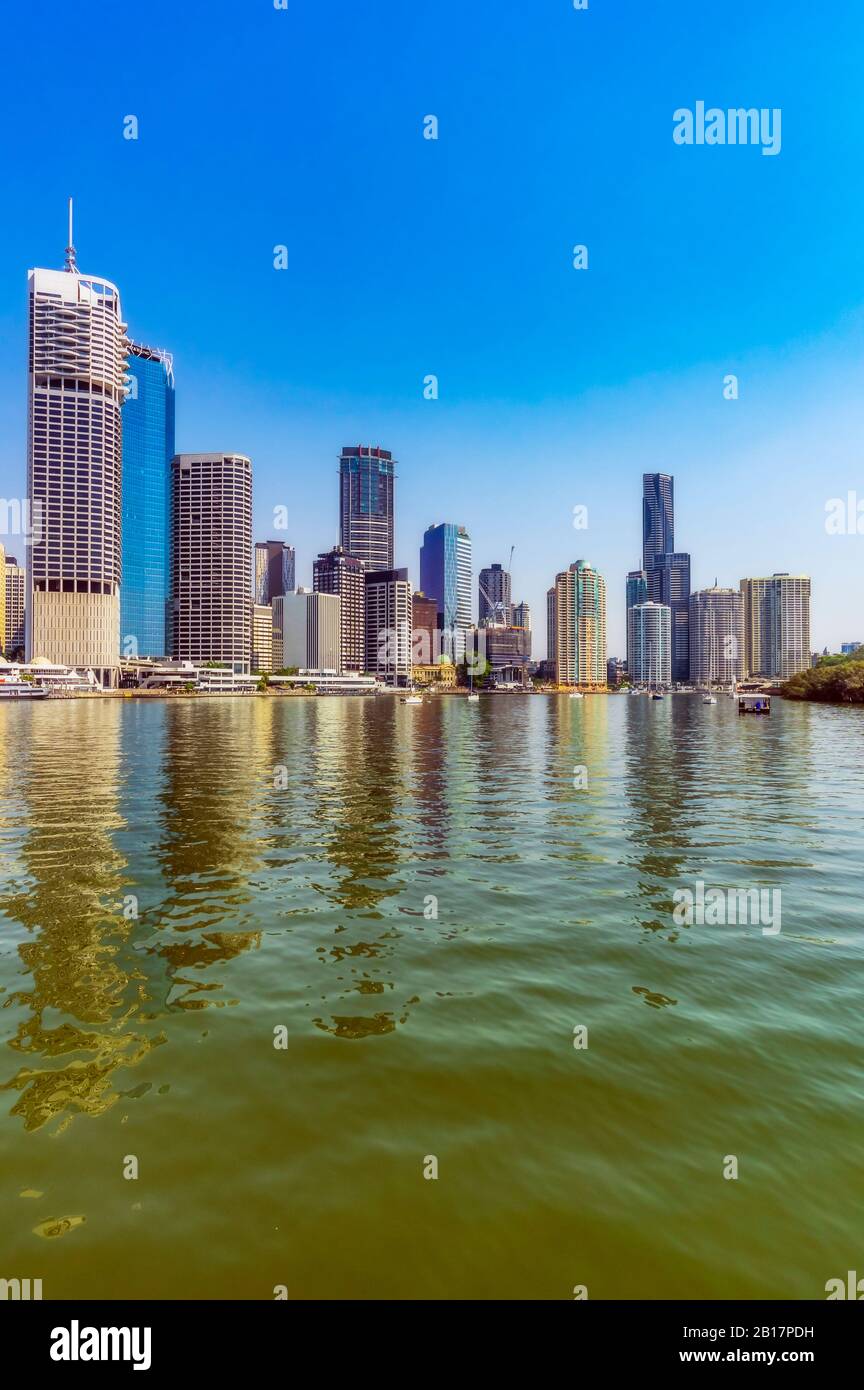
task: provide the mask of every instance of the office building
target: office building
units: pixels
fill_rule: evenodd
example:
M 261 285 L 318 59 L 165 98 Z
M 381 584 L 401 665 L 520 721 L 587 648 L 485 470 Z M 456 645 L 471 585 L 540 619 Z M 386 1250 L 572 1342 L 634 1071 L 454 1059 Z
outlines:
M 365 572 L 362 562 L 357 558 L 346 554 L 342 546 L 336 546 L 328 552 L 320 554 L 313 564 L 313 588 L 315 592 L 338 595 L 340 599 L 341 647 L 340 672 L 363 672 L 365 668 Z
M 471 542 L 466 527 L 443 522 L 426 529 L 420 554 L 420 587 L 426 595 L 436 600 L 438 626 L 442 633 L 442 650 L 456 662 L 464 659 L 467 634 L 472 625 L 471 614 Z
M 273 604 L 274 628 L 279 630 L 281 657 L 280 667 L 340 674 L 341 618 L 341 601 L 338 595 L 301 588 L 291 594 L 276 597 Z
M 719 587 L 715 586 L 693 593 L 690 598 L 689 611 L 690 680 L 700 684 L 731 684 L 742 677 L 745 640 L 744 633 L 744 601 L 741 593 L 733 589 Z
M 5 573 L 0 580 L 4 593 L 4 625 L 2 631 L 2 646 L 9 659 L 23 657 L 25 644 L 25 608 L 26 578 L 24 569 L 18 565 L 15 557 L 7 554 L 4 567 Z
M 518 628 L 511 625 L 496 624 L 476 629 L 475 647 L 487 662 L 492 675 L 512 680 L 521 678 L 531 661 L 531 629 Z
M 438 628 L 437 602 L 425 595 L 422 590 L 415 590 L 412 595 L 412 661 L 415 666 L 436 664 L 441 656 L 441 646 Z
M 862 642 L 849 642 L 841 644 L 841 655 L 851 655 L 860 650 L 862 646 Z
M 4 598 L 4 620 L 2 632 L 2 647 L 8 654 L 23 657 L 25 644 L 25 623 L 26 577 L 24 568 L 19 566 L 15 556 L 6 555 L 0 585 L 2 585 Z
M 672 632 L 672 681 L 685 683 L 689 678 L 689 610 L 690 588 L 690 555 L 682 552 L 669 552 L 652 556 L 647 573 L 647 588 L 649 601 L 669 607 L 671 612 Z
M 213 661 L 227 666 L 237 674 L 249 674 L 251 658 L 251 514 L 252 464 L 247 456 L 219 452 L 175 455 L 171 465 L 172 484 L 169 628 L 169 655 L 175 660 L 187 660 L 199 666 Z
M 120 640 L 122 407 L 125 393 L 126 341 L 119 291 L 110 281 L 79 273 L 72 238 L 71 213 L 65 271 L 34 269 L 29 272 L 29 334 L 27 486 L 32 512 L 25 567 L 27 572 L 26 655 L 93 672 L 100 685 L 114 685 L 118 679 Z
M 529 605 L 524 601 L 514 605 L 512 612 L 512 625 L 515 627 L 520 627 L 530 632 L 532 627 L 531 610 Z
M 412 668 L 412 587 L 408 579 L 407 570 L 403 568 L 380 571 L 371 571 L 366 574 L 366 671 L 389 685 L 402 686 L 410 684 Z
M 556 576 L 554 591 L 550 591 L 550 604 L 553 610 L 550 624 L 555 645 L 556 677 L 559 685 L 593 689 L 604 689 L 606 685 L 606 590 L 604 578 L 586 561 L 580 560 Z
M 635 605 L 628 610 L 628 671 L 632 685 L 668 686 L 672 679 L 672 614 L 668 605 L 654 603 L 650 601 Z
M 648 601 L 648 591 L 646 570 L 635 570 L 628 573 L 626 583 L 626 609 Z
M 120 592 L 120 653 L 127 658 L 164 656 L 167 651 L 166 628 L 170 573 L 170 462 L 175 452 L 175 394 L 172 356 L 164 351 L 128 343 L 127 392 L 122 408 L 122 582 Z
M 273 673 L 273 611 L 270 605 L 261 605 L 251 602 L 251 626 L 252 638 L 251 669 L 252 673 Z
M 489 623 L 509 625 L 512 620 L 511 587 L 511 576 L 498 562 L 480 571 L 478 586 L 478 603 L 479 625 L 483 626 Z
M 389 570 L 394 566 L 395 462 L 390 452 L 371 446 L 345 446 L 340 455 L 340 542 L 345 553 L 359 559 L 367 570 Z
M 255 601 L 258 605 L 271 604 L 275 598 L 292 592 L 295 588 L 295 549 L 281 541 L 270 540 L 256 543 L 254 550 L 254 566 L 253 581 Z
M 744 675 L 786 680 L 810 666 L 810 610 L 811 582 L 809 576 L 776 573 L 772 576 L 741 579 L 740 586 L 744 607 Z
M 642 569 L 647 573 L 650 569 L 652 557 L 674 551 L 674 481 L 671 476 L 660 473 L 645 473 L 643 477 L 643 557 Z

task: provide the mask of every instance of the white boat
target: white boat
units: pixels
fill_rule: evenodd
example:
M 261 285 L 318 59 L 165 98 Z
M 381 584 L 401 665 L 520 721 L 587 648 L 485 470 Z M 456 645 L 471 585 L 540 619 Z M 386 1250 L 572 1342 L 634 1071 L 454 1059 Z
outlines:
M 662 693 L 657 692 L 652 692 L 650 698 L 653 700 L 661 700 L 665 697 Z
M 423 703 L 423 699 L 422 696 L 413 694 L 402 698 L 401 703 L 404 704 L 419 705 Z
M 467 698 L 469 702 L 479 702 L 480 698 L 479 694 L 473 692 L 468 694 Z
M 717 705 L 717 700 L 715 696 L 707 694 L 703 696 L 702 703 L 706 705 Z
M 0 699 L 16 700 L 21 699 L 38 699 L 45 698 L 48 693 L 46 688 L 27 681 L 4 680 L 0 682 Z
M 580 700 L 584 698 L 583 693 L 578 691 L 570 693 L 568 698 L 572 700 Z

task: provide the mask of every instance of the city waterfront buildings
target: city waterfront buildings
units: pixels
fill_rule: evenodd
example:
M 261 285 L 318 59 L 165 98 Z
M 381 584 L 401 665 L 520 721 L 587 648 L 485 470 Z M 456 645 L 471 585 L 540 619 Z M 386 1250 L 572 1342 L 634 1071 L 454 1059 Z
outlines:
M 293 592 L 295 588 L 295 549 L 289 545 L 279 540 L 269 540 L 261 542 L 257 542 L 254 549 L 254 566 L 253 579 L 255 602 L 259 605 L 270 604 L 277 597 Z
M 602 690 L 606 685 L 606 587 L 604 578 L 586 560 L 580 560 L 556 576 L 555 586 L 548 594 L 550 640 L 552 640 L 558 685 Z
M 24 568 L 19 566 L 15 557 L 7 554 L 0 581 L 4 594 L 4 625 L 2 631 L 2 648 L 12 658 L 24 653 L 25 642 L 25 608 L 26 578 Z
M 339 461 L 340 483 L 340 542 L 345 553 L 360 559 L 365 569 L 382 571 L 392 569 L 394 562 L 395 471 L 397 465 L 391 453 L 376 446 L 343 446 Z
M 643 541 L 642 569 L 647 573 L 651 567 L 651 561 L 654 556 L 667 554 L 674 550 L 674 479 L 669 475 L 658 473 L 645 473 L 643 477 L 643 523 L 642 527 Z
M 689 656 L 690 555 L 682 552 L 667 552 L 651 556 L 647 573 L 648 599 L 654 603 L 668 606 L 671 612 L 672 634 L 672 681 L 685 683 L 690 677 Z
M 628 672 L 632 685 L 668 686 L 672 679 L 672 615 L 669 606 L 648 600 L 629 609 L 627 614 L 628 630 Z
M 271 673 L 273 669 L 273 611 L 270 604 L 260 605 L 253 602 L 251 606 L 251 630 L 252 636 L 251 671 L 257 673 Z
M 777 573 L 769 577 L 742 578 L 740 585 L 744 608 L 744 675 L 787 680 L 810 665 L 810 612 L 811 582 L 809 576 Z
M 410 685 L 412 669 L 412 587 L 408 579 L 407 568 L 367 572 L 366 577 L 366 671 L 390 686 Z
M 511 575 L 498 562 L 480 570 L 478 585 L 478 621 L 481 626 L 490 623 L 510 625 L 512 615 L 511 592 Z
M 70 235 L 64 271 L 37 269 L 29 271 L 29 320 L 27 490 L 32 512 L 25 562 L 27 587 L 25 643 L 28 659 L 36 655 L 57 663 L 91 670 L 102 685 L 116 684 L 120 649 L 122 407 L 125 394 L 126 340 L 119 291 L 109 280 L 79 273 L 72 239 L 70 210 Z
M 318 556 L 313 565 L 313 591 L 338 595 L 340 599 L 341 648 L 340 671 L 364 672 L 365 668 L 365 573 L 362 561 L 346 553 L 341 544 Z
M 731 684 L 742 677 L 745 644 L 744 627 L 744 600 L 740 591 L 715 585 L 691 594 L 689 606 L 689 663 L 690 681 L 701 684 Z
M 240 675 L 250 670 L 252 613 L 249 598 L 251 587 L 252 526 L 251 519 L 252 466 L 248 456 L 219 452 L 177 454 L 171 462 L 171 527 L 169 629 L 169 655 L 175 660 L 187 660 L 197 664 L 219 662 Z
M 436 600 L 438 626 L 442 633 L 442 650 L 457 663 L 465 656 L 467 634 L 472 625 L 471 614 L 471 539 L 465 526 L 441 522 L 426 529 L 420 554 L 420 586 L 425 595 Z
M 274 629 L 279 631 L 278 653 L 281 659 L 277 670 L 295 668 L 341 674 L 341 599 L 337 594 L 317 592 L 302 588 L 291 594 L 277 597 L 272 604 Z
M 168 352 L 129 342 L 125 400 L 121 412 L 122 434 L 122 581 L 120 591 L 120 650 L 125 657 L 157 657 L 167 653 L 166 628 L 170 573 L 170 462 L 175 452 L 175 393 L 172 357 Z

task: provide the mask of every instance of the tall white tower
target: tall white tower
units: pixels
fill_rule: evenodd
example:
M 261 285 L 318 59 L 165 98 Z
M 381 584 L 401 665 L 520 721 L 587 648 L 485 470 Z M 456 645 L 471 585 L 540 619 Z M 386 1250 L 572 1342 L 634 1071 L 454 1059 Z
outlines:
M 70 202 L 69 243 L 64 271 L 37 269 L 29 271 L 28 492 L 31 506 L 27 542 L 26 658 L 38 657 L 92 671 L 107 686 L 116 682 L 120 645 L 121 517 L 121 408 L 125 393 L 125 331 L 118 288 L 106 280 L 81 274 L 77 269 Z

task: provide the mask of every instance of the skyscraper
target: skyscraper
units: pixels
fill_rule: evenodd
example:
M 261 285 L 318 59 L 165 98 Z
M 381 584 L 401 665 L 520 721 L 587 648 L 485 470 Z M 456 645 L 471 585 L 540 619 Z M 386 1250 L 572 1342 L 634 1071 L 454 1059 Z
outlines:
M 421 589 L 412 593 L 412 660 L 415 665 L 428 665 L 437 663 L 440 657 L 440 642 L 438 638 L 437 605 L 435 600 L 426 596 Z
M 745 578 L 739 582 L 744 605 L 744 674 L 785 680 L 810 666 L 810 608 L 811 582 L 809 576 L 777 573 L 770 577 Z
M 511 576 L 498 562 L 481 570 L 478 585 L 478 609 L 480 626 L 490 623 L 509 625 L 511 621 Z
M 523 628 L 530 632 L 532 628 L 531 609 L 527 602 L 523 601 L 513 607 L 512 614 L 512 620 L 513 626 Z
M 340 458 L 340 542 L 345 552 L 359 559 L 366 569 L 390 570 L 394 563 L 394 517 L 396 462 L 389 452 L 373 446 L 344 446 Z
M 407 569 L 402 568 L 383 571 L 369 571 L 366 575 L 366 671 L 390 685 L 403 686 L 410 683 L 412 667 L 412 586 L 408 580 Z
M 672 635 L 672 681 L 685 683 L 689 678 L 689 609 L 690 587 L 690 555 L 682 552 L 669 552 L 652 556 L 647 573 L 648 599 L 655 603 L 667 605 L 671 611 Z
M 340 673 L 340 658 L 341 598 L 336 594 L 300 589 L 293 593 L 278 597 L 274 602 L 274 627 L 280 629 L 282 665 L 286 668 Z
M 555 656 L 558 685 L 585 687 L 591 689 L 606 688 L 606 588 L 604 578 L 586 561 L 580 560 L 556 576 L 555 587 L 551 594 L 552 613 L 550 627 L 555 643 Z
M 15 557 L 7 555 L 5 561 L 5 574 L 2 580 L 5 597 L 5 619 L 2 645 L 4 650 L 10 658 L 23 655 L 25 643 L 25 589 L 26 579 L 24 569 L 18 565 Z
M 672 677 L 672 614 L 668 605 L 649 601 L 631 607 L 627 612 L 628 634 L 628 674 L 633 685 L 665 686 L 670 684 Z
M 671 476 L 659 473 L 645 473 L 643 477 L 643 554 L 642 567 L 645 572 L 650 570 L 652 557 L 674 551 L 674 481 Z
M 26 656 L 93 670 L 97 680 L 106 685 L 116 683 L 120 646 L 121 516 L 121 410 L 125 393 L 125 331 L 118 288 L 104 279 L 79 273 L 72 238 L 70 206 L 70 232 L 65 271 L 34 269 L 29 272 L 29 354 L 27 476 L 32 509 L 32 533 L 27 542 Z
M 167 652 L 166 629 L 169 586 L 170 522 L 170 462 L 175 453 L 174 362 L 168 352 L 128 343 L 127 395 L 122 408 L 122 539 L 123 572 L 120 599 L 121 654 L 130 657 L 164 656 Z
M 715 586 L 691 594 L 689 626 L 690 679 L 701 684 L 721 683 L 729 684 L 741 678 L 745 646 L 744 627 L 744 601 L 741 593 L 733 589 Z
M 250 600 L 251 610 L 251 628 L 252 636 L 251 669 L 252 673 L 273 673 L 273 610 L 271 605 L 259 605 Z
M 249 674 L 251 656 L 251 510 L 252 466 L 248 457 L 234 454 L 203 453 L 175 455 L 171 465 L 172 487 L 169 628 L 170 653 L 173 658 L 202 664 L 212 660 L 226 665 L 239 674 Z
M 348 555 L 340 545 L 330 551 L 320 554 L 313 564 L 313 587 L 315 592 L 338 595 L 341 602 L 340 614 L 341 632 L 341 657 L 340 672 L 363 672 L 365 668 L 365 574 L 362 562 L 355 557 Z
M 647 576 L 645 570 L 635 570 L 628 573 L 626 584 L 626 605 L 627 611 L 636 604 L 645 603 L 648 599 Z
M 270 540 L 256 543 L 254 551 L 254 594 L 256 605 L 271 604 L 275 598 L 292 592 L 295 587 L 295 549 L 282 541 Z
M 471 628 L 471 539 L 465 527 L 449 523 L 442 523 L 426 528 L 420 554 L 420 587 L 427 596 L 436 600 L 438 613 L 438 624 L 442 632 L 442 651 L 457 663 L 465 656 L 467 631 Z

